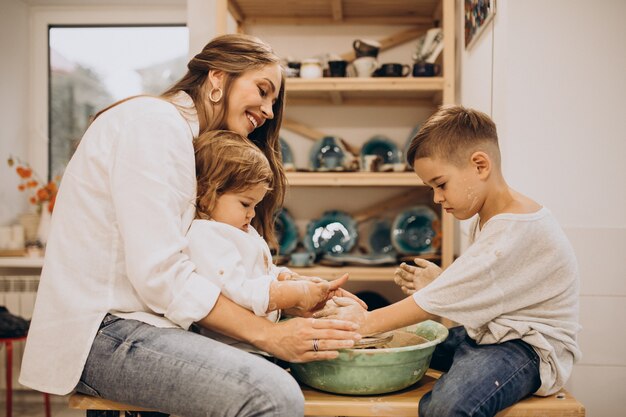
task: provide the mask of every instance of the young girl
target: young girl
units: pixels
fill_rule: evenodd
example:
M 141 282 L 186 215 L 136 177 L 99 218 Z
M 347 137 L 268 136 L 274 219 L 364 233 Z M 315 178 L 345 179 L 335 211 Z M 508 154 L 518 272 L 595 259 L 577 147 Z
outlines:
M 220 287 L 223 294 L 238 304 L 275 323 L 280 317 L 280 310 L 291 309 L 307 312 L 321 306 L 334 295 L 340 292 L 339 288 L 347 279 L 347 275 L 331 283 L 318 278 L 294 280 L 295 274 L 288 269 L 273 265 L 269 247 L 265 240 L 274 241 L 273 214 L 267 207 L 259 206 L 265 197 L 272 194 L 275 179 L 268 160 L 258 147 L 237 133 L 223 130 L 207 132 L 194 141 L 197 183 L 196 218 L 192 223 L 187 235 L 189 242 L 186 252 L 197 267 L 196 271 Z M 261 352 L 249 345 L 204 329 L 203 334 L 248 351 Z M 264 230 L 263 237 L 256 230 Z

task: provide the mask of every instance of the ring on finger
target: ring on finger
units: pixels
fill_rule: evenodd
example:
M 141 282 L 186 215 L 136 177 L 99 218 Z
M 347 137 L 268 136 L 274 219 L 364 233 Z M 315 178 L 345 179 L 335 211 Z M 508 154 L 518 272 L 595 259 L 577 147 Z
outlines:
M 317 352 L 318 350 L 319 352 L 319 339 L 313 339 L 313 351 Z

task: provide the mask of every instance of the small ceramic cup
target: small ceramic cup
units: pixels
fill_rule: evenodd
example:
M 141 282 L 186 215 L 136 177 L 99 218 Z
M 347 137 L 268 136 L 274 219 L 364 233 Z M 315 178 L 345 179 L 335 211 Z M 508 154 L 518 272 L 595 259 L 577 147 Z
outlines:
M 426 62 L 418 62 L 413 65 L 412 74 L 415 77 L 431 77 L 439 75 L 441 69 L 440 65 Z
M 378 63 L 376 59 L 372 57 L 362 57 L 354 60 L 352 64 L 355 70 L 357 77 L 363 78 L 367 77 L 371 77 L 374 72 L 378 66 Z
M 411 71 L 411 67 L 407 64 L 393 63 L 385 63 L 376 71 L 375 75 L 381 77 L 404 77 L 408 75 Z
M 382 163 L 382 158 L 378 155 L 364 155 L 363 158 L 363 162 L 362 171 L 371 172 L 375 172 L 379 171 L 380 166 Z
M 303 78 L 308 79 L 321 78 L 323 74 L 322 66 L 319 60 L 315 59 L 307 59 L 302 61 L 300 69 L 300 77 Z
M 346 77 L 347 61 L 343 60 L 330 60 L 332 61 L 328 61 L 329 71 L 329 76 L 332 77 Z
M 315 258 L 315 252 L 296 252 L 291 254 L 289 265 L 296 267 L 307 267 L 313 265 Z

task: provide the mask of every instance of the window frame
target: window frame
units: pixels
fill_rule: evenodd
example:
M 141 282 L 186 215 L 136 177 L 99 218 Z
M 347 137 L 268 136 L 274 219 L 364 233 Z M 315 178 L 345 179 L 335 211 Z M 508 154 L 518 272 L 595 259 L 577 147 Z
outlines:
M 28 159 L 31 165 L 37 172 L 48 173 L 49 163 L 49 111 L 48 107 L 49 97 L 49 26 L 101 25 L 106 26 L 166 25 L 187 25 L 187 10 L 184 4 L 165 6 L 122 6 L 118 5 L 104 6 L 74 6 L 70 7 L 52 6 L 47 7 L 41 6 L 31 7 L 30 14 L 31 39 L 30 43 L 31 51 L 30 63 L 29 104 L 31 122 L 29 126 L 28 145 Z

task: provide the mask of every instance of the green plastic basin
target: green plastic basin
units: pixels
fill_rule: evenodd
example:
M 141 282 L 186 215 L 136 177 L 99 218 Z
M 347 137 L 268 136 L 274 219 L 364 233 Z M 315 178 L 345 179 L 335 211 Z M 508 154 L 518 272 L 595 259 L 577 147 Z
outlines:
M 299 381 L 314 388 L 332 393 L 356 395 L 367 395 L 387 393 L 403 389 L 419 381 L 428 369 L 435 346 L 445 340 L 448 335 L 448 329 L 436 322 L 428 320 L 406 328 L 402 330 L 414 334 L 427 340 L 423 343 L 400 347 L 395 347 L 371 349 L 346 349 L 340 351 L 338 358 L 332 360 L 303 363 L 292 363 L 290 367 L 293 375 Z

